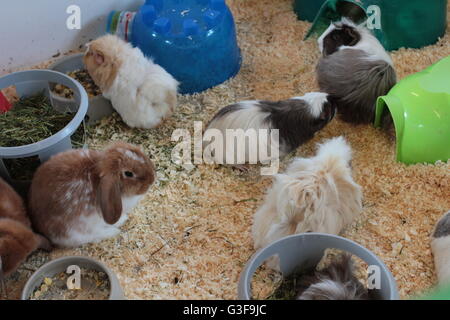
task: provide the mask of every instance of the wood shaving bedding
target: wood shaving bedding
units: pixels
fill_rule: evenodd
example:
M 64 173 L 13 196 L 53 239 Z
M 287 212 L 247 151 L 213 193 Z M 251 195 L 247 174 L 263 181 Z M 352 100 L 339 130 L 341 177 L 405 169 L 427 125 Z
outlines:
M 158 181 L 130 217 L 121 234 L 115 238 L 73 249 L 58 249 L 49 254 L 38 252 L 32 255 L 8 281 L 10 298 L 18 298 L 26 281 L 36 269 L 49 260 L 68 255 L 85 255 L 101 260 L 116 272 L 128 299 L 236 299 L 239 275 L 247 261 L 254 252 L 250 233 L 253 214 L 262 203 L 266 189 L 271 183 L 271 178 L 259 176 L 259 168 L 255 167 L 245 174 L 221 166 L 193 165 L 187 169 L 171 162 L 171 149 L 177 144 L 169 139 L 176 128 L 193 129 L 193 121 L 203 121 L 204 126 L 219 108 L 243 99 L 283 99 L 317 90 L 314 69 L 320 54 L 315 39 L 302 41 L 311 24 L 296 19 L 289 0 L 229 0 L 229 4 L 235 16 L 239 42 L 243 56 L 242 70 L 235 78 L 203 93 L 190 96 L 181 96 L 178 112 L 157 129 L 149 130 L 128 129 L 116 115 L 104 120 L 97 128 L 90 140 L 92 148 L 100 148 L 110 140 L 122 140 L 141 145 L 155 162 L 158 168 Z M 353 166 L 355 179 L 364 189 L 364 209 L 357 221 L 342 234 L 368 248 L 383 260 L 396 278 L 402 299 L 422 293 L 435 284 L 436 278 L 429 244 L 431 230 L 440 216 L 450 208 L 450 163 L 408 166 L 395 162 L 395 145 L 383 132 L 370 126 L 352 126 L 335 119 L 314 138 L 282 161 L 282 168 L 295 156 L 312 156 L 319 141 L 343 134 L 354 150 Z M 419 49 L 402 49 L 391 53 L 399 79 L 421 70 L 450 54 L 450 31 L 447 27 L 447 34 L 434 45 Z M 268 270 L 264 270 L 259 287 L 270 286 L 276 280 Z

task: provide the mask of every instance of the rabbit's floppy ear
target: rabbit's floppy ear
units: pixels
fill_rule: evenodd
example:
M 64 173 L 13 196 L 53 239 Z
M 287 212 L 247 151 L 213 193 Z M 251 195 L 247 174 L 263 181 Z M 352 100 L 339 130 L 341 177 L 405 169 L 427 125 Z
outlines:
M 120 218 L 122 211 L 122 205 L 120 185 L 119 181 L 119 177 L 112 174 L 108 174 L 100 178 L 100 181 L 98 189 L 98 199 L 104 220 L 109 224 L 115 224 Z

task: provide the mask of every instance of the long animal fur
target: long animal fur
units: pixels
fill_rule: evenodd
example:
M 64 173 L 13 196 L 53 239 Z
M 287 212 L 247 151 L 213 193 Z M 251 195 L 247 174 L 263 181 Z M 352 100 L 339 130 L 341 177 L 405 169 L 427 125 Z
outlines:
M 282 237 L 297 233 L 308 232 L 321 232 L 333 234 L 338 234 L 362 211 L 362 196 L 361 187 L 355 183 L 352 177 L 350 165 L 351 157 L 351 149 L 341 136 L 330 140 L 321 145 L 315 157 L 303 159 L 298 157 L 290 164 L 285 172 L 276 176 L 273 186 L 269 191 L 261 208 L 256 212 L 252 229 L 255 249 L 261 248 Z
M 338 111 L 343 121 L 354 123 L 370 123 L 374 122 L 376 102 L 378 97 L 386 94 L 396 84 L 396 77 L 394 69 L 386 62 L 382 60 L 368 60 L 368 55 L 360 50 L 354 50 L 346 49 L 337 52 L 330 56 L 321 59 L 317 67 L 317 71 L 319 87 L 324 91 L 330 93 L 330 98 L 334 100 L 338 107 Z
M 135 48 L 115 35 L 105 35 L 89 43 L 88 48 L 83 60 L 89 73 L 95 82 L 101 89 L 104 96 L 110 100 L 115 110 L 119 113 L 126 124 L 131 127 L 150 129 L 159 125 L 174 112 L 177 104 L 177 94 L 178 82 L 167 72 L 161 67 L 145 56 L 139 48 Z
M 331 49 L 332 54 L 327 54 L 323 51 L 324 55 L 319 61 L 316 70 L 318 83 L 321 91 L 327 92 L 336 104 L 342 120 L 355 124 L 370 123 L 374 122 L 376 102 L 378 97 L 387 94 L 396 82 L 396 74 L 390 57 L 376 38 L 365 28 L 356 25 L 345 19 L 337 25 L 331 25 L 319 40 L 320 47 L 325 50 L 324 43 L 328 41 L 326 34 L 334 32 L 336 28 L 346 28 L 344 30 L 351 30 L 358 42 L 348 42 L 348 45 L 340 45 L 335 49 Z M 337 40 L 337 45 L 341 44 L 342 40 Z
M 313 275 L 307 276 L 300 280 L 298 287 L 298 295 L 297 299 L 302 300 L 365 300 L 369 299 L 368 291 L 360 281 L 354 276 L 354 265 L 350 254 L 342 254 L 337 257 L 326 267 L 319 271 L 315 271 Z

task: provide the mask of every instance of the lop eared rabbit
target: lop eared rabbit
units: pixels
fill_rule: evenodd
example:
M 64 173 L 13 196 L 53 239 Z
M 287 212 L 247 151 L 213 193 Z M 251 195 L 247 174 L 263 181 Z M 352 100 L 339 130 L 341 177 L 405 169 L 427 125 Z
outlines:
M 337 106 L 338 113 L 343 121 L 356 124 L 373 123 L 375 115 L 376 100 L 380 96 L 386 95 L 396 82 L 396 75 L 391 58 L 377 39 L 364 27 L 356 25 L 344 17 L 340 22 L 330 24 L 329 28 L 318 39 L 319 48 L 322 54 L 316 69 L 318 82 L 321 91 L 328 93 Z
M 269 190 L 263 204 L 255 214 L 252 230 L 255 249 L 263 248 L 278 239 L 293 234 L 307 232 L 318 232 L 334 234 L 339 234 L 362 210 L 362 194 L 361 187 L 353 181 L 350 163 L 352 155 L 351 148 L 341 136 L 330 140 L 320 145 L 316 156 L 311 158 L 295 158 L 284 173 L 276 175 L 273 185 Z
M 32 222 L 36 230 L 48 237 L 56 245 L 66 247 L 72 247 L 116 236 L 120 231 L 119 227 L 123 225 L 131 211 L 145 194 L 155 179 L 155 171 L 153 163 L 138 147 L 120 142 L 113 144 L 103 151 L 87 150 L 72 150 L 58 154 L 39 167 L 33 179 L 30 192 L 30 205 Z
M 177 102 L 177 94 L 178 82 L 160 66 L 147 59 L 139 48 L 135 48 L 115 35 L 106 35 L 89 43 L 84 58 L 84 63 L 91 77 L 100 88 L 106 98 L 110 99 L 113 107 L 120 115 L 125 123 L 131 127 L 150 129 L 157 126 L 174 112 Z
M 3 279 L 8 276 L 16 270 L 26 259 L 31 253 L 40 248 L 47 250 L 51 250 L 51 245 L 47 239 L 33 232 L 31 228 L 31 224 L 26 212 L 25 206 L 21 198 L 5 181 L 0 178 L 0 297 L 2 292 L 6 293 L 6 287 Z

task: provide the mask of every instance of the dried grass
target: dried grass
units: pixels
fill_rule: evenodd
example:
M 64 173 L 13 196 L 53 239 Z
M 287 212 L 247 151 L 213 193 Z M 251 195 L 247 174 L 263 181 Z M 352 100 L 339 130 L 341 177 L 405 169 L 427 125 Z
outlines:
M 36 253 L 8 281 L 11 297 L 17 298 L 31 272 L 48 260 L 67 255 L 87 255 L 103 261 L 117 273 L 128 299 L 237 299 L 237 285 L 240 272 L 253 252 L 250 230 L 253 214 L 261 203 L 270 179 L 259 176 L 257 167 L 244 175 L 227 168 L 202 165 L 192 166 L 190 172 L 170 162 L 171 147 L 170 136 L 175 127 L 192 129 L 194 120 L 208 121 L 219 108 L 238 100 L 251 98 L 275 100 L 303 94 L 317 89 L 314 70 L 319 54 L 315 40 L 301 41 L 310 26 L 308 22 L 297 21 L 289 0 L 230 0 L 229 4 L 235 16 L 239 40 L 243 55 L 243 67 L 237 77 L 204 93 L 188 97 L 181 97 L 179 112 L 160 128 L 148 131 L 127 129 L 115 116 L 100 125 L 90 145 L 100 147 L 108 140 L 123 140 L 139 144 L 150 153 L 158 166 L 158 182 L 150 191 L 140 206 L 132 215 L 117 238 L 71 250 L 56 250 L 50 254 Z M 429 235 L 437 219 L 450 208 L 450 164 L 406 166 L 395 161 L 395 146 L 382 132 L 369 126 L 353 127 L 335 120 L 311 141 L 298 149 L 296 156 L 311 156 L 318 141 L 343 134 L 354 148 L 354 176 L 365 192 L 364 210 L 358 220 L 343 235 L 367 247 L 384 260 L 396 279 L 403 298 L 419 293 L 433 285 L 436 281 L 429 243 Z M 450 54 L 450 29 L 437 44 L 419 50 L 403 49 L 393 52 L 393 59 L 400 78 L 424 68 Z M 266 276 L 261 276 L 261 286 L 270 286 L 272 278 L 266 272 Z

